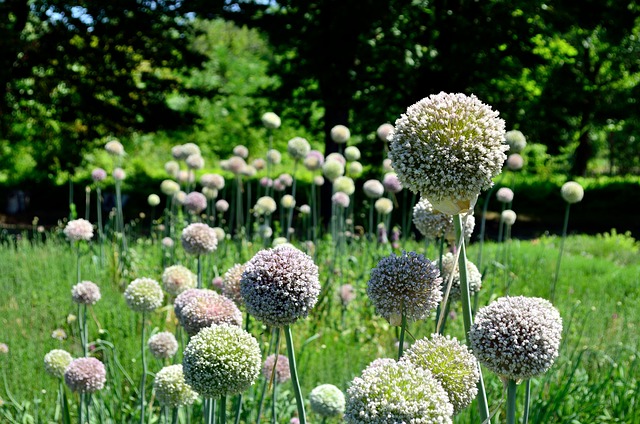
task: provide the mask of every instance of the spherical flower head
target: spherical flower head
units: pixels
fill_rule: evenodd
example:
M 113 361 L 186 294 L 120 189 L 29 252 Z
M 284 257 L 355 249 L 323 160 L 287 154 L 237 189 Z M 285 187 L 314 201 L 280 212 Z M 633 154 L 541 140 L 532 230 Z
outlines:
M 295 206 L 296 202 L 294 197 L 293 196 L 289 194 L 285 194 L 281 199 L 281 206 L 286 209 L 291 209 Z
M 168 161 L 164 164 L 164 169 L 166 173 L 170 176 L 174 178 L 176 178 L 180 170 L 180 166 L 177 161 L 172 160 Z
M 453 273 L 451 288 L 449 294 L 449 299 L 452 301 L 460 300 L 461 296 L 460 276 L 458 263 L 455 256 L 450 252 L 448 252 L 442 256 L 442 272 L 441 276 L 443 281 L 442 290 L 446 290 L 446 286 L 448 283 L 452 273 Z M 476 266 L 471 262 L 467 260 L 467 276 L 470 294 L 473 295 L 479 291 L 482 287 L 482 276 Z M 439 259 L 436 264 L 439 268 Z
M 323 185 L 324 185 L 324 177 L 323 177 L 320 175 L 315 175 L 313 179 L 313 183 L 314 185 L 319 187 Z
M 338 192 L 342 192 L 348 195 L 352 195 L 355 191 L 355 185 L 354 181 L 350 178 L 345 176 L 340 176 L 333 181 L 333 187 L 334 191 Z
M 164 290 L 171 295 L 176 296 L 188 289 L 193 288 L 197 285 L 197 276 L 190 270 L 184 266 L 180 265 L 174 265 L 166 268 L 163 272 L 161 280 Z
M 218 242 L 215 232 L 211 227 L 206 224 L 200 223 L 193 223 L 188 226 L 182 231 L 181 240 L 182 245 L 186 253 L 193 255 L 198 255 L 209 254 L 216 250 Z
M 94 283 L 90 281 L 83 281 L 73 286 L 71 292 L 73 301 L 78 304 L 93 305 L 101 299 L 101 295 L 99 287 Z
M 455 236 L 454 231 L 453 220 L 451 216 L 434 210 L 433 205 L 423 196 L 413 208 L 413 222 L 422 235 L 431 240 L 435 240 L 444 237 L 451 242 L 455 241 Z M 469 240 L 475 227 L 475 218 L 469 214 L 463 214 L 462 218 L 465 234 L 465 239 Z
M 286 173 L 282 173 L 284 174 L 279 175 L 277 179 L 279 181 L 286 187 L 291 187 L 293 183 L 293 178 L 290 174 Z
M 274 180 L 273 187 L 275 191 L 281 192 L 285 190 L 286 189 L 286 185 L 285 184 L 282 180 L 278 178 L 279 179 Z
M 107 174 L 105 170 L 101 168 L 96 168 L 92 171 L 91 176 L 92 180 L 97 183 L 105 180 L 107 176 Z
M 518 296 L 499 298 L 485 307 L 479 309 L 469 333 L 470 346 L 480 362 L 503 379 L 523 380 L 543 374 L 551 367 L 557 356 L 562 333 L 562 320 L 558 311 L 549 301 L 541 298 Z
M 150 337 L 147 343 L 149 350 L 155 358 L 162 359 L 172 358 L 176 353 L 178 349 L 178 343 L 173 333 L 164 331 L 157 333 Z
M 84 219 L 80 218 L 81 219 L 72 220 L 68 222 L 63 231 L 68 240 L 73 242 L 82 240 L 89 241 L 93 236 L 93 225 L 88 221 Z
M 156 194 L 150 194 L 147 199 L 148 204 L 153 207 L 158 206 L 160 203 L 160 197 Z
M 206 289 L 202 289 L 192 288 L 184 291 L 178 295 L 174 301 L 174 311 L 177 319 L 180 321 L 182 320 L 182 312 L 186 305 L 193 301 L 206 297 L 217 297 L 218 293 L 212 290 Z
M 342 391 L 334 385 L 330 384 L 324 384 L 314 388 L 309 394 L 309 398 L 311 409 L 317 414 L 322 417 L 330 417 L 341 416 L 345 410 L 345 397 Z
M 207 208 L 207 199 L 205 195 L 199 192 L 192 192 L 187 195 L 183 204 L 189 213 L 198 214 Z
M 287 357 L 283 355 L 270 354 L 265 360 L 262 367 L 262 374 L 267 381 L 271 381 L 273 377 L 278 384 L 288 382 L 291 378 L 289 363 L 289 361 Z M 275 370 L 275 377 L 273 374 Z
M 345 157 L 340 153 L 336 152 L 331 152 L 333 153 L 328 154 L 325 159 L 325 162 L 328 161 L 334 160 L 339 162 L 344 166 L 346 166 L 347 162 Z
M 415 423 L 431 423 L 452 424 L 453 407 L 449 400 L 446 392 L 429 371 L 405 361 L 397 362 L 389 359 L 375 361 L 362 372 L 362 376 L 354 379 L 347 391 L 345 422 L 351 424 Z
M 298 417 L 292 417 L 290 421 L 289 420 L 289 424 L 300 424 L 300 421 Z
M 508 144 L 510 153 L 521 153 L 527 145 L 526 139 L 523 133 L 517 130 L 510 130 L 505 133 L 505 142 Z
M 273 112 L 266 112 L 261 116 L 262 124 L 268 129 L 276 129 L 280 127 L 281 125 L 281 120 L 279 116 Z
M 134 280 L 126 287 L 124 294 L 125 300 L 130 309 L 137 312 L 149 312 L 154 310 L 161 306 L 164 298 L 164 294 L 158 282 L 150 278 L 142 277 Z
M 185 382 L 182 363 L 173 365 L 166 366 L 156 373 L 153 386 L 155 390 L 155 394 L 160 404 L 170 408 L 176 408 L 187 405 L 193 404 L 198 397 L 198 393 L 196 392 Z
M 311 212 L 311 208 L 308 204 L 304 204 L 299 207 L 299 211 L 301 215 L 309 215 Z
M 344 175 L 345 169 L 344 165 L 338 161 L 334 160 L 328 160 L 323 164 L 322 171 L 324 176 L 329 180 L 333 182 L 335 180 L 340 176 Z
M 188 155 L 183 149 L 183 145 L 176 145 L 171 148 L 171 153 L 173 158 L 177 160 L 180 160 L 185 159 Z
M 206 187 L 202 187 L 201 191 L 207 200 L 213 200 L 217 198 L 218 194 L 218 190 L 214 188 Z
M 436 333 L 431 335 L 430 339 L 425 338 L 417 341 L 407 350 L 401 360 L 430 371 L 435 379 L 439 381 L 443 388 L 447 392 L 449 400 L 453 406 L 455 415 L 468 406 L 478 394 L 477 384 L 480 376 L 477 360 L 468 347 L 459 342 L 456 338 L 441 335 Z
M 120 141 L 116 139 L 113 139 L 108 142 L 107 142 L 105 146 L 105 150 L 110 154 L 114 156 L 123 156 L 125 153 L 124 148 Z
M 309 170 L 313 171 L 317 170 L 321 168 L 324 162 L 324 157 L 320 151 L 314 150 L 310 150 L 306 156 L 303 161 L 304 166 Z
M 391 159 L 387 158 L 386 157 L 383 161 L 382 166 L 383 172 L 387 173 L 390 172 L 395 172 L 393 166 Z
M 219 190 L 222 190 L 225 186 L 225 180 L 223 176 L 218 174 L 203 174 L 200 180 L 201 185 Z
M 60 379 L 64 378 L 64 375 L 67 368 L 73 360 L 71 354 L 64 350 L 60 349 L 55 349 L 48 352 L 44 357 L 44 363 L 45 371 L 50 375 L 55 378 L 59 378 Z
M 350 130 L 346 126 L 342 125 L 337 125 L 332 128 L 330 132 L 330 136 L 333 141 L 338 144 L 344 144 L 349 140 L 350 136 Z
M 65 382 L 72 391 L 83 393 L 93 393 L 103 388 L 106 381 L 106 371 L 103 363 L 97 359 L 92 357 L 84 357 L 72 360 L 65 370 L 64 376 Z
M 523 157 L 519 154 L 515 153 L 509 155 L 506 161 L 506 165 L 509 170 L 514 171 L 518 171 L 522 169 L 524 165 L 524 161 Z
M 504 144 L 505 122 L 498 117 L 498 113 L 472 95 L 440 93 L 423 99 L 410 107 L 397 121 L 391 137 L 389 156 L 393 162 L 393 166 L 404 186 L 428 199 L 438 211 L 453 215 L 471 210 L 480 192 L 492 187 L 492 178 L 499 174 L 506 157 L 504 152 L 509 148 Z
M 247 264 L 241 279 L 241 292 L 247 311 L 265 324 L 278 327 L 292 324 L 300 318 L 305 318 L 316 303 L 320 290 L 318 267 L 310 256 L 295 248 L 285 245 L 278 247 L 259 251 Z
M 350 197 L 346 193 L 339 191 L 332 195 L 332 203 L 345 209 L 349 207 L 350 201 Z
M 239 306 L 243 305 L 243 301 L 240 289 L 240 283 L 242 275 L 246 267 L 246 264 L 235 264 L 225 273 L 222 279 L 221 291 L 223 295 L 231 299 Z
M 213 227 L 213 229 L 216 235 L 217 240 L 219 240 L 220 241 L 225 239 L 226 235 L 225 230 L 220 227 Z
M 513 191 L 510 188 L 506 187 L 501 187 L 496 193 L 496 198 L 499 202 L 504 203 L 509 203 L 513 201 L 514 195 Z
M 371 179 L 364 182 L 363 187 L 364 194 L 369 198 L 374 199 L 380 198 L 384 193 L 384 188 L 383 184 L 379 181 L 375 179 Z
M 393 131 L 395 127 L 391 124 L 389 123 L 385 123 L 381 125 L 377 129 L 376 133 L 377 137 L 382 141 L 385 142 L 389 141 L 389 137 Z
M 252 161 L 252 166 L 256 169 L 254 170 L 258 171 L 262 170 L 266 168 L 266 162 L 264 159 L 260 158 L 257 158 Z
M 276 247 L 286 245 L 292 247 L 294 247 L 288 242 L 286 237 L 277 237 L 273 239 L 272 243 L 272 247 Z
M 517 217 L 516 213 L 512 210 L 511 209 L 507 209 L 503 211 L 502 210 L 501 217 L 502 221 L 508 226 L 512 226 L 516 221 Z
M 353 161 L 348 164 L 348 168 L 347 169 L 349 176 L 356 178 L 362 175 L 363 171 L 363 167 L 361 163 L 357 161 Z
M 205 163 L 203 157 L 199 154 L 193 154 L 188 156 L 185 160 L 185 162 L 187 166 L 190 170 L 198 170 L 203 168 Z
M 201 155 L 201 151 L 199 147 L 199 146 L 194 143 L 186 143 L 182 145 L 182 151 L 185 159 L 192 155 Z
M 222 213 L 226 212 L 229 208 L 229 204 L 225 199 L 221 199 L 217 201 L 216 200 L 215 207 L 217 211 Z
M 217 296 L 206 296 L 193 298 L 182 307 L 179 321 L 189 336 L 194 336 L 202 329 L 214 325 L 226 324 L 240 326 L 242 325 L 242 314 L 234 302 L 222 294 Z
M 374 206 L 375 210 L 381 215 L 386 215 L 390 214 L 393 210 L 393 203 L 391 199 L 385 198 L 380 198 L 375 201 Z
M 290 156 L 295 160 L 303 160 L 307 155 L 311 149 L 309 142 L 304 138 L 300 137 L 294 137 L 288 141 L 287 150 Z
M 160 185 L 160 189 L 162 193 L 168 196 L 172 196 L 179 192 L 180 190 L 180 186 L 177 182 L 172 180 L 167 179 L 162 181 Z
M 355 300 L 356 296 L 356 291 L 354 287 L 350 284 L 343 284 L 339 289 L 339 295 L 341 302 L 344 306 L 346 306 L 354 300 Z
M 277 210 L 277 204 L 273 198 L 269 196 L 261 196 L 256 202 L 254 209 L 255 214 L 259 216 L 262 215 L 269 215 L 273 213 Z
M 266 239 L 270 238 L 273 234 L 273 231 L 271 227 L 265 224 L 263 224 L 259 226 L 258 231 L 261 238 Z
M 178 172 L 177 179 L 181 184 L 187 183 L 187 182 L 191 183 L 195 181 L 195 174 L 187 170 L 181 170 Z
M 255 176 L 257 172 L 257 170 L 253 165 L 247 164 L 241 172 L 242 175 L 250 178 Z
M 126 174 L 124 170 L 121 168 L 115 168 L 112 174 L 114 179 L 118 182 L 118 181 L 122 181 L 126 178 Z
M 396 326 L 400 326 L 403 311 L 408 321 L 413 321 L 423 319 L 437 306 L 442 299 L 441 287 L 442 281 L 438 268 L 423 255 L 412 252 L 403 252 L 398 256 L 393 254 L 380 260 L 377 265 L 371 272 L 367 290 L 367 294 L 374 305 L 377 313 Z
M 233 148 L 233 153 L 234 155 L 242 157 L 243 159 L 247 159 L 249 155 L 249 151 L 247 147 L 243 145 L 238 145 Z
M 261 366 L 261 352 L 256 339 L 240 327 L 223 324 L 205 328 L 192 338 L 185 349 L 182 364 L 185 377 L 185 382 L 204 397 L 216 398 L 238 394 L 243 392 L 254 383 L 259 374 Z
M 267 151 L 266 155 L 266 159 L 268 163 L 276 165 L 280 163 L 281 161 L 281 154 L 278 150 L 272 149 L 271 149 Z
M 247 165 L 245 161 L 242 157 L 236 156 L 232 156 L 228 161 L 228 170 L 234 174 L 239 175 L 243 172 Z
M 52 331 L 51 337 L 57 340 L 62 341 L 66 339 L 67 337 L 67 335 L 64 329 L 58 328 Z
M 186 200 L 187 193 L 181 190 L 176 193 L 175 192 L 174 198 L 175 202 L 179 205 L 184 205 L 184 203 Z
M 571 204 L 579 202 L 583 199 L 584 195 L 584 190 L 582 186 L 578 183 L 574 181 L 569 181 L 564 184 L 561 188 L 561 196 L 567 203 Z
M 174 246 L 174 242 L 172 238 L 170 237 L 164 237 L 161 241 L 162 246 L 166 248 L 170 248 Z
M 7 354 L 9 350 L 8 345 L 5 343 L 0 343 L 0 354 Z
M 391 193 L 398 193 L 402 190 L 403 186 L 395 172 L 387 172 L 384 176 L 382 182 L 384 189 Z
M 344 152 L 345 158 L 349 161 L 357 161 L 361 158 L 361 153 L 359 149 L 355 146 L 349 146 L 345 148 Z

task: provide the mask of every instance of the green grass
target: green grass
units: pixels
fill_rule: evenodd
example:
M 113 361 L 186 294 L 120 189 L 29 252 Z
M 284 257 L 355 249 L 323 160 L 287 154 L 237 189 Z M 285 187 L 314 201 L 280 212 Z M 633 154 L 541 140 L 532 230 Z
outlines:
M 531 423 L 636 423 L 639 387 L 638 357 L 639 337 L 634 325 L 639 321 L 640 245 L 629 236 L 613 233 L 604 235 L 568 237 L 554 301 L 564 320 L 564 335 L 559 359 L 548 373 L 532 381 Z M 57 382 L 44 373 L 42 358 L 51 349 L 62 348 L 80 356 L 75 324 L 67 324 L 68 315 L 78 313 L 69 293 L 75 281 L 76 254 L 58 233 L 52 233 L 46 244 L 28 242 L 26 236 L 16 243 L 6 235 L 1 247 L 0 276 L 0 341 L 9 345 L 9 354 L 0 356 L 0 365 L 13 398 L 1 387 L 0 421 L 10 415 L 22 421 L 25 415 L 38 418 L 39 422 L 54 422 Z M 397 330 L 375 314 L 365 292 L 370 269 L 391 249 L 360 241 L 353 242 L 340 258 L 342 264 L 332 272 L 332 243 L 325 240 L 318 245 L 316 262 L 320 268 L 321 284 L 331 286 L 329 294 L 310 314 L 309 318 L 292 326 L 304 395 L 320 384 L 331 383 L 346 391 L 351 380 L 374 358 L 396 356 Z M 136 277 L 145 276 L 159 280 L 162 273 L 160 247 L 156 241 L 139 239 L 131 242 L 132 258 L 127 275 L 116 276 L 112 257 L 102 267 L 99 263 L 95 242 L 81 256 L 82 278 L 93 281 L 101 287 L 102 298 L 94 307 L 90 327 L 90 340 L 103 340 L 94 354 L 105 361 L 110 371 L 108 387 L 96 398 L 112 408 L 108 414 L 116 422 L 134 421 L 138 404 L 137 393 L 140 374 L 140 316 L 127 309 L 122 293 L 127 283 Z M 554 236 L 528 241 L 515 240 L 503 245 L 489 244 L 484 247 L 484 282 L 478 300 L 479 307 L 505 294 L 548 297 L 558 256 L 559 239 Z M 206 283 L 214 276 L 222 274 L 235 263 L 247 261 L 262 245 L 245 243 L 239 252 L 234 242 L 225 241 L 205 263 Z M 288 383 L 279 388 L 279 422 L 287 422 L 295 408 L 292 386 Z M 149 315 L 148 328 L 173 331 L 176 324 L 168 303 L 166 308 Z M 486 369 L 484 373 L 491 410 L 501 407 L 502 383 Z M 346 283 L 356 286 L 357 298 L 343 310 L 337 296 L 338 286 Z M 429 335 L 435 328 L 433 316 L 429 320 L 410 324 L 409 331 L 417 338 Z M 457 317 L 448 320 L 446 332 L 463 339 L 461 311 L 454 305 Z M 252 331 L 266 350 L 269 331 L 253 319 Z M 256 409 L 261 380 L 245 396 L 246 410 Z M 471 407 L 456 418 L 456 423 L 479 422 L 475 408 Z M 407 241 L 402 247 L 407 250 L 426 251 L 424 242 Z M 50 334 L 57 328 L 63 328 L 70 337 L 62 341 L 54 340 Z M 468 259 L 475 261 L 479 245 L 473 244 L 468 247 Z M 188 266 L 196 268 L 178 249 L 178 259 Z M 505 256 L 507 245 L 511 260 L 508 265 L 497 259 Z M 151 372 L 159 371 L 160 363 L 150 360 Z M 434 259 L 435 246 L 427 249 L 429 258 Z M 311 422 L 320 420 L 308 411 Z M 518 399 L 518 412 L 522 412 L 522 399 Z M 158 413 L 157 402 L 151 409 Z M 105 347 L 112 343 L 114 351 Z

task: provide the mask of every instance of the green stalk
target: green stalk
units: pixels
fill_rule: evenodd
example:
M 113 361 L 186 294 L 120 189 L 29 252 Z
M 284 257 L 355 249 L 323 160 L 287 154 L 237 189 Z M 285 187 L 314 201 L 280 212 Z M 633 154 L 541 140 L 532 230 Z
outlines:
M 234 424 L 239 424 L 240 422 L 242 408 L 243 400 L 243 396 L 242 394 L 243 393 L 239 394 L 237 398 L 237 402 L 235 412 L 235 419 Z
M 81 282 L 81 272 L 80 259 L 81 255 L 80 250 L 80 242 L 76 240 L 76 276 L 77 276 L 76 280 L 76 284 Z
M 291 235 L 288 229 L 290 228 L 292 224 L 293 212 L 294 207 L 290 207 L 288 212 L 286 232 L 286 238 L 289 243 Z M 298 159 L 294 161 L 293 175 L 292 190 L 292 194 L 291 194 L 295 202 L 296 186 L 296 172 L 298 163 Z
M 559 276 L 561 260 L 563 253 L 565 241 L 567 235 L 567 231 L 569 218 L 570 207 L 570 203 L 567 203 L 564 220 L 561 240 L 558 260 L 556 265 L 556 269 L 550 295 L 550 300 L 553 304 L 554 301 L 556 286 Z
M 222 395 L 220 399 L 218 406 L 219 424 L 226 424 L 226 396 Z
M 202 288 L 202 268 L 201 255 L 197 255 L 197 288 L 200 289 Z
M 507 385 L 507 417 L 506 424 L 515 424 L 516 420 L 515 414 L 516 412 L 516 392 L 517 386 L 515 380 L 509 378 Z
M 530 379 L 527 379 L 525 385 L 525 400 L 524 409 L 523 420 L 523 424 L 528 424 L 529 415 L 530 399 L 531 390 L 530 383 Z
M 284 326 L 290 370 L 292 383 L 293 383 L 297 406 L 298 416 L 300 424 L 306 424 L 306 417 L 303 399 L 301 392 L 296 366 L 293 342 L 291 330 L 289 325 Z
M 104 239 L 102 217 L 102 198 L 100 185 L 96 187 L 97 204 L 97 208 L 96 213 L 97 211 L 98 233 L 98 238 L 100 249 L 100 264 L 104 266 L 104 245 L 103 247 Z
M 177 407 L 174 407 L 172 411 L 172 421 L 171 419 L 172 424 L 178 424 L 179 422 L 179 411 Z
M 141 347 L 142 365 L 143 369 L 142 373 L 140 389 L 140 408 L 141 412 L 140 417 L 140 424 L 144 424 L 145 420 L 145 390 L 146 382 L 147 366 L 145 352 L 145 312 L 142 312 L 142 319 L 141 342 Z
M 402 310 L 402 314 L 401 325 L 399 341 L 398 358 L 398 360 L 400 360 L 403 354 L 404 346 L 404 342 L 407 323 L 406 315 L 403 306 Z

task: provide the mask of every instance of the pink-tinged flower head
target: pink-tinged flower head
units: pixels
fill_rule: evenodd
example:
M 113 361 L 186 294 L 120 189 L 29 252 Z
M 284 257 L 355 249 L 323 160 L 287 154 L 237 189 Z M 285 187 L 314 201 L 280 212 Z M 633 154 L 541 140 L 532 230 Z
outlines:
M 92 357 L 75 358 L 68 366 L 64 374 L 65 383 L 73 391 L 84 393 L 93 393 L 103 388 L 106 381 L 106 371 L 103 363 L 97 359 Z
M 88 221 L 81 218 L 79 219 L 69 221 L 63 231 L 65 235 L 69 241 L 78 241 L 82 240 L 89 241 L 93 236 L 93 225 Z

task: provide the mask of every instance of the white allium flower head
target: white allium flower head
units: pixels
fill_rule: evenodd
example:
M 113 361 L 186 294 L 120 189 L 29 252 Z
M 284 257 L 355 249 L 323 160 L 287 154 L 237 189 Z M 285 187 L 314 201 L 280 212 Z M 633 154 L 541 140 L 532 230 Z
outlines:
M 492 178 L 499 174 L 506 157 L 504 152 L 509 148 L 504 142 L 505 124 L 497 112 L 473 95 L 441 93 L 423 99 L 410 107 L 397 121 L 391 137 L 389 156 L 393 162 L 393 166 L 404 186 L 428 198 L 436 210 L 453 215 L 471 210 L 480 192 L 492 187 Z
M 93 236 L 93 225 L 88 221 L 84 219 L 80 218 L 81 219 L 72 220 L 68 222 L 63 231 L 63 232 L 69 241 L 78 241 L 82 240 L 89 241 Z
M 193 255 L 209 254 L 216 250 L 218 242 L 215 232 L 211 227 L 203 223 L 193 223 L 188 226 L 182 231 L 181 240 L 182 245 L 186 253 Z
M 355 184 L 352 178 L 345 176 L 340 176 L 333 181 L 333 190 L 336 192 L 342 192 L 348 195 L 354 194 L 355 190 Z
M 385 189 L 386 190 L 391 193 L 399 193 L 403 188 L 402 184 L 399 179 L 396 172 L 388 172 L 384 175 L 382 183 Z
M 446 286 L 453 272 L 452 286 L 450 290 L 449 297 L 450 301 L 455 301 L 461 299 L 460 276 L 458 263 L 454 254 L 448 252 L 442 256 L 442 277 L 443 281 L 442 290 L 446 290 Z M 467 260 L 467 275 L 470 295 L 472 295 L 478 292 L 482 287 L 482 276 L 474 263 Z M 440 268 L 438 259 L 435 264 Z
M 499 202 L 504 203 L 509 203 L 513 201 L 514 195 L 513 191 L 510 188 L 506 187 L 502 187 L 496 191 L 496 198 Z
M 125 153 L 124 148 L 120 141 L 116 139 L 113 139 L 108 142 L 107 142 L 105 146 L 105 150 L 110 154 L 114 156 L 123 156 Z
M 446 392 L 430 371 L 405 361 L 397 362 L 391 359 L 375 360 L 364 370 L 361 377 L 356 377 L 347 390 L 346 409 L 344 417 L 346 423 L 351 424 L 430 423 L 452 424 L 453 407 Z
M 277 210 L 277 203 L 272 197 L 268 196 L 262 196 L 256 201 L 256 205 L 254 206 L 254 210 L 255 214 L 260 215 L 269 215 L 273 213 Z
M 348 162 L 348 166 L 347 170 L 350 177 L 356 178 L 363 174 L 363 165 L 358 161 L 353 161 L 349 163 Z
M 203 168 L 205 163 L 204 162 L 204 158 L 199 154 L 192 154 L 186 158 L 185 162 L 189 169 L 194 170 L 198 170 Z
M 375 201 L 374 206 L 374 207 L 378 213 L 382 215 L 386 215 L 390 214 L 393 210 L 393 203 L 391 199 L 385 197 L 383 198 L 379 198 Z
M 186 383 L 202 396 L 212 398 L 217 398 L 241 393 L 254 383 L 259 374 L 261 366 L 261 353 L 257 340 L 250 334 L 241 328 L 233 325 L 223 324 L 204 328 L 191 339 L 185 350 L 182 364 Z
M 261 119 L 264 126 L 268 129 L 276 129 L 280 127 L 281 125 L 281 120 L 279 116 L 273 112 L 267 112 L 263 114 Z
M 350 197 L 346 193 L 339 191 L 333 194 L 331 199 L 333 203 L 345 209 L 349 207 L 350 201 Z
M 272 149 L 271 149 L 267 151 L 266 155 L 266 159 L 268 163 L 273 164 L 279 164 L 281 161 L 281 154 L 278 150 Z
M 200 178 L 200 184 L 205 187 L 220 190 L 225 187 L 225 180 L 223 176 L 216 174 L 206 173 L 208 174 L 203 174 Z
M 334 385 L 330 384 L 323 384 L 316 387 L 310 392 L 309 397 L 310 406 L 313 412 L 322 417 L 334 417 L 341 416 L 345 410 L 345 397 L 342 391 Z
M 242 174 L 245 169 L 247 165 L 245 160 L 242 157 L 238 156 L 232 156 L 229 160 L 228 158 L 227 166 L 229 171 L 236 175 L 238 175 Z
M 287 148 L 289 155 L 295 160 L 303 160 L 307 155 L 311 149 L 309 142 L 304 138 L 300 137 L 294 137 L 288 141 Z
M 365 194 L 368 198 L 375 199 L 380 198 L 384 193 L 384 188 L 383 184 L 379 181 L 375 179 L 371 179 L 364 182 L 363 186 L 363 190 Z
M 238 145 L 233 148 L 233 153 L 234 155 L 242 157 L 243 159 L 247 159 L 249 155 L 249 151 L 247 147 L 243 145 Z
M 361 158 L 361 153 L 357 146 L 347 146 L 344 151 L 344 155 L 347 161 L 357 161 Z
M 179 160 L 185 159 L 188 155 L 183 149 L 183 145 L 176 145 L 171 148 L 171 153 L 174 159 Z
M 287 209 L 291 209 L 295 206 L 296 202 L 295 198 L 291 195 L 290 194 L 286 194 L 282 196 L 281 201 L 280 203 L 283 208 Z
M 333 141 L 338 144 L 344 144 L 349 140 L 350 136 L 350 130 L 346 126 L 342 125 L 337 125 L 332 128 L 330 132 L 330 136 Z
M 401 360 L 411 363 L 415 366 L 429 370 L 435 379 L 440 382 L 454 408 L 455 415 L 472 403 L 478 392 L 477 385 L 480 375 L 477 360 L 468 347 L 461 343 L 457 339 L 450 336 L 445 336 L 435 333 L 431 337 L 418 340 L 407 350 Z
M 299 206 L 299 211 L 301 215 L 309 215 L 311 212 L 311 207 L 307 204 L 303 204 Z
M 182 145 L 182 151 L 185 159 L 189 157 L 191 155 L 201 155 L 201 151 L 199 147 L 199 146 L 194 143 L 186 143 Z
M 150 351 L 155 358 L 162 359 L 172 358 L 176 353 L 178 349 L 178 343 L 173 333 L 165 331 L 157 333 L 150 337 L 147 343 Z
M 217 198 L 219 193 L 217 189 L 208 187 L 202 187 L 201 191 L 207 200 L 213 200 Z
M 333 182 L 335 180 L 339 177 L 344 175 L 345 171 L 345 166 L 340 162 L 336 160 L 326 160 L 322 166 L 322 170 L 323 174 L 328 180 Z
M 394 129 L 393 125 L 389 123 L 385 123 L 381 125 L 377 129 L 376 133 L 377 137 L 382 141 L 387 142 L 389 137 Z
M 65 383 L 73 391 L 84 393 L 92 393 L 102 389 L 106 381 L 106 371 L 103 363 L 97 359 L 92 357 L 75 358 L 67 367 L 64 374 Z
M 172 408 L 176 408 L 187 405 L 193 404 L 199 395 L 185 382 L 182 363 L 174 365 L 166 366 L 156 373 L 154 380 L 154 387 L 156 396 L 160 404 Z
M 384 158 L 382 164 L 383 172 L 387 173 L 388 172 L 395 172 L 393 167 L 392 160 L 388 158 Z
M 180 166 L 177 161 L 169 160 L 171 161 L 167 161 L 164 165 L 165 172 L 170 176 L 174 178 L 176 178 L 180 170 Z
M 392 325 L 400 326 L 403 311 L 409 322 L 425 318 L 442 300 L 441 286 L 442 282 L 438 268 L 423 255 L 413 252 L 403 252 L 399 256 L 392 254 L 380 260 L 375 268 L 371 271 L 367 289 L 367 294 L 374 305 L 377 313 L 389 321 Z
M 339 162 L 344 166 L 346 166 L 347 161 L 345 157 L 341 154 L 338 152 L 334 152 L 330 153 L 326 156 L 325 161 L 335 160 Z
M 163 287 L 167 293 L 176 296 L 188 289 L 196 287 L 197 283 L 197 275 L 183 265 L 173 265 L 168 267 L 163 271 L 162 278 Z
M 168 196 L 172 196 L 174 195 L 180 191 L 180 186 L 177 182 L 172 180 L 166 179 L 161 182 L 160 189 L 162 193 Z
M 524 165 L 524 159 L 521 155 L 517 153 L 513 153 L 508 156 L 506 161 L 506 165 L 509 170 L 514 171 L 518 171 L 522 169 Z
M 115 168 L 113 171 L 112 175 L 116 181 L 122 181 L 126 178 L 126 174 L 124 170 L 121 168 Z
M 304 166 L 309 170 L 313 171 L 321 168 L 324 162 L 324 157 L 320 151 L 316 150 L 310 150 L 306 156 L 303 162 Z
M 101 293 L 99 287 L 94 283 L 90 281 L 83 281 L 73 286 L 71 292 L 73 301 L 78 304 L 93 305 L 98 302 L 101 298 Z
M 60 379 L 64 378 L 65 371 L 68 366 L 72 362 L 73 358 L 70 353 L 64 350 L 60 349 L 55 349 L 48 352 L 44 357 L 44 363 L 45 371 L 50 375 L 56 378 Z
M 324 177 L 320 175 L 316 175 L 313 179 L 313 184 L 317 186 L 321 186 L 324 185 Z
M 578 183 L 574 181 L 569 181 L 564 184 L 561 188 L 561 196 L 567 203 L 571 204 L 579 202 L 583 199 L 584 195 L 584 190 L 582 186 Z
M 417 204 L 413 207 L 413 222 L 422 235 L 431 240 L 435 240 L 444 237 L 451 243 L 455 242 L 455 235 L 452 216 L 438 211 L 434 210 L 433 206 L 425 197 L 421 197 Z M 462 219 L 465 235 L 465 240 L 469 240 L 475 227 L 475 217 L 471 214 L 462 214 Z
M 505 141 L 509 146 L 509 153 L 521 153 L 527 145 L 526 139 L 524 135 L 521 131 L 517 130 L 510 130 L 505 133 Z
M 130 309 L 137 312 L 149 312 L 154 310 L 161 306 L 164 298 L 164 294 L 158 282 L 150 278 L 142 277 L 134 280 L 129 284 L 125 290 L 124 295 L 126 302 Z
M 512 210 L 511 209 L 507 209 L 503 211 L 502 210 L 501 217 L 502 220 L 506 225 L 511 226 L 516 222 L 517 217 L 516 213 Z
M 153 207 L 158 206 L 160 203 L 160 197 L 156 194 L 150 194 L 147 199 L 148 204 Z
M 215 203 L 215 207 L 218 212 L 222 212 L 222 213 L 226 212 L 229 208 L 230 205 L 229 204 L 225 199 L 220 199 Z
M 217 297 L 219 294 L 213 290 L 205 289 L 192 288 L 186 290 L 182 292 L 175 298 L 174 303 L 174 312 L 177 318 L 180 322 L 182 319 L 182 310 L 191 302 L 197 299 L 208 297 Z
M 543 374 L 551 367 L 557 357 L 562 334 L 562 320 L 557 309 L 546 299 L 532 297 L 517 296 L 499 298 L 487 306 L 480 309 L 469 332 L 470 346 L 480 362 L 503 379 L 524 380 Z
M 292 324 L 300 318 L 305 318 L 316 303 L 320 290 L 318 267 L 310 256 L 295 248 L 287 245 L 283 245 L 275 248 L 258 251 L 247 264 L 241 279 L 241 292 L 247 311 L 265 324 L 278 327 Z

